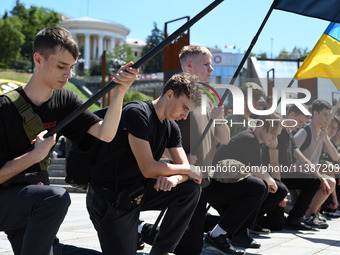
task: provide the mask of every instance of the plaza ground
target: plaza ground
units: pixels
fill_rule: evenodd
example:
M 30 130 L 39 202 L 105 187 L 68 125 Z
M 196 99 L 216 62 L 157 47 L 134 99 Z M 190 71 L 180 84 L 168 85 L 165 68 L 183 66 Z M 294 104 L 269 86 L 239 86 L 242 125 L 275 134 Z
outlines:
M 314 254 L 323 255 L 336 255 L 340 254 L 340 218 L 328 220 L 329 228 L 325 230 L 305 231 L 285 231 L 271 233 L 269 236 L 252 236 L 262 244 L 261 249 L 247 249 L 247 254 L 278 255 L 310 255 Z M 85 198 L 86 194 L 82 193 L 70 193 L 72 201 L 70 208 L 58 234 L 59 239 L 63 243 L 100 250 L 99 242 L 96 233 L 88 216 L 85 204 Z M 9 255 L 13 254 L 9 243 L 4 233 L 0 231 L 0 255 Z M 158 215 L 159 211 L 150 211 L 141 213 L 141 219 L 151 223 L 154 222 Z M 151 247 L 147 245 L 142 252 L 140 251 L 136 254 L 143 255 L 147 255 Z M 217 253 L 211 252 L 204 248 L 202 255 L 212 255 Z M 208 212 L 215 214 L 217 213 L 212 209 Z

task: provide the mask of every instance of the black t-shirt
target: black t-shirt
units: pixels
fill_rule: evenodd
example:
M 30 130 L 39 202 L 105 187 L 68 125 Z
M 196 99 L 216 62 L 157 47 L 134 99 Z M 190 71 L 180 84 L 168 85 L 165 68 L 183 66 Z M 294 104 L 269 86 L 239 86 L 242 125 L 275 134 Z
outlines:
M 258 140 L 255 136 L 253 130 L 248 129 L 241 132 L 231 138 L 230 142 L 226 145 L 221 146 L 216 153 L 213 161 L 213 165 L 216 165 L 220 161 L 226 159 L 234 159 L 239 161 L 248 166 L 261 166 L 261 146 Z
M 294 149 L 298 148 L 297 147 L 295 143 L 294 139 L 291 133 L 287 132 L 287 131 L 284 127 L 281 132 L 278 136 L 278 145 L 276 149 L 278 149 L 279 157 L 279 165 L 285 166 L 289 166 L 294 163 L 293 153 Z M 262 159 L 264 164 L 268 165 L 270 161 L 269 152 L 269 148 L 265 146 L 264 146 Z
M 31 148 L 31 144 L 23 128 L 23 120 L 14 104 L 5 96 L 0 96 L 0 167 L 7 163 L 6 162 L 26 153 Z M 63 89 L 61 90 L 54 90 L 51 98 L 40 106 L 35 106 L 31 101 L 20 86 L 18 91 L 32 107 L 34 112 L 39 115 L 46 129 L 48 130 L 55 126 L 59 122 L 83 103 L 74 92 Z M 91 126 L 101 120 L 97 116 L 88 110 L 80 115 L 58 132 L 58 136 L 63 135 L 75 141 L 79 141 Z M 25 171 L 27 172 L 35 172 L 40 170 L 39 164 L 35 164 Z
M 167 122 L 159 120 L 152 102 L 148 101 L 147 103 L 151 111 L 150 118 L 141 105 L 134 103 L 129 104 L 123 108 L 122 116 L 116 136 L 111 143 L 101 143 L 96 160 L 97 164 L 94 167 L 91 177 L 91 182 L 97 186 L 105 187 L 111 190 L 120 190 L 138 181 L 144 182 L 145 178 L 140 171 L 136 160 L 131 150 L 128 140 L 129 133 L 136 137 L 149 142 L 153 156 L 156 161 L 160 160 L 164 152 L 165 148 L 170 148 L 181 147 L 181 135 L 178 126 L 175 122 L 170 122 L 171 130 L 170 140 L 168 136 Z M 113 155 L 108 159 L 107 155 Z

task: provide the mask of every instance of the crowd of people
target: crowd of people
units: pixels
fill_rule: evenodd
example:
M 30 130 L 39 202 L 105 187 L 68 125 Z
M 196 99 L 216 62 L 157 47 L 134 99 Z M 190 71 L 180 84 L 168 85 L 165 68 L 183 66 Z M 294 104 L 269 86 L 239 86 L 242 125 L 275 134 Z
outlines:
M 266 234 L 284 229 L 299 230 L 323 229 L 328 227 L 327 220 L 320 214 L 326 210 L 331 215 L 337 216 L 339 191 L 336 182 L 340 159 L 340 118 L 335 114 L 331 114 L 331 104 L 319 98 L 313 101 L 310 108 L 311 116 L 306 116 L 298 106 L 291 104 L 285 117 L 276 112 L 266 115 L 254 116 L 245 102 L 244 115 L 224 114 L 224 106 L 215 106 L 212 99 L 202 105 L 202 96 L 206 90 L 210 75 L 213 70 L 210 50 L 201 46 L 184 46 L 178 55 L 183 73 L 174 75 L 165 83 L 161 97 L 145 102 L 133 102 L 122 106 L 124 95 L 136 78 L 138 70 L 131 67 L 133 62 L 122 66 L 113 79 L 118 85 L 114 90 L 110 106 L 95 113 L 86 110 L 57 134 L 49 137 L 44 137 L 48 129 L 54 126 L 83 103 L 76 95 L 62 88 L 71 76 L 79 54 L 78 45 L 68 30 L 58 27 L 50 27 L 42 30 L 36 36 L 33 47 L 35 68 L 33 76 L 27 84 L 17 89 L 18 96 L 27 103 L 25 109 L 19 112 L 11 97 L 4 95 L 0 97 L 0 230 L 5 232 L 16 255 L 85 254 L 135 254 L 144 242 L 152 244 L 150 255 L 174 253 L 180 255 L 197 255 L 201 253 L 204 239 L 208 249 L 223 254 L 245 254 L 244 248 L 260 248 L 261 244 L 249 234 Z M 90 218 L 97 232 L 102 252 L 61 244 L 57 237 L 58 230 L 66 214 L 71 201 L 68 193 L 62 188 L 49 186 L 47 172 L 42 164 L 57 140 L 61 135 L 78 145 L 78 149 L 85 150 L 97 143 L 87 194 L 86 205 Z M 262 103 L 267 102 L 266 109 L 271 109 L 271 96 L 266 98 L 263 89 L 256 83 L 248 82 L 240 86 L 246 103 L 249 89 L 252 93 L 253 107 L 260 108 Z M 142 210 L 166 210 L 160 226 L 154 226 L 138 218 Z M 28 117 L 40 117 L 42 125 L 34 128 L 36 139 L 30 140 L 26 125 L 30 127 L 23 115 L 28 108 Z M 210 120 L 225 119 L 227 124 L 209 126 Z M 220 216 L 213 216 L 206 213 L 211 205 Z M 196 142 L 206 130 L 201 143 Z

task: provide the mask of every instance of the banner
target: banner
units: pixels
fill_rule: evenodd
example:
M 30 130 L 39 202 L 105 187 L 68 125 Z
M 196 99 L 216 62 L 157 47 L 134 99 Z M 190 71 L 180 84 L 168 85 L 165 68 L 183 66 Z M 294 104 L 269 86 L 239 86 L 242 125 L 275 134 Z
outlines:
M 307 57 L 295 75 L 294 79 L 298 79 L 321 78 L 327 78 L 331 79 L 336 87 L 340 89 L 340 69 L 340 23 L 330 23 L 330 24 L 325 31 L 319 40 L 316 45 Z
M 340 0 L 277 0 L 277 2 L 273 8 L 277 9 L 307 16 L 312 17 L 318 18 L 334 22 L 340 23 Z

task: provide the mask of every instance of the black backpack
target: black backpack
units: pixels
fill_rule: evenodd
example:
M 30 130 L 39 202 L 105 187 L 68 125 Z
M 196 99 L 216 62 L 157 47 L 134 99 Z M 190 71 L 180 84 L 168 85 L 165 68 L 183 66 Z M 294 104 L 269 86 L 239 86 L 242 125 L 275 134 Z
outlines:
M 102 142 L 98 139 L 88 134 L 86 138 L 85 138 L 87 146 L 85 148 L 80 149 L 77 144 L 72 144 L 72 145 L 66 157 L 66 174 L 65 181 L 74 187 L 82 189 L 87 191 L 88 184 L 90 180 L 91 173 L 93 169 L 93 165 L 99 163 L 103 163 L 112 159 L 112 154 L 109 154 L 101 158 L 100 162 L 96 162 L 96 157 Z M 141 105 L 147 113 L 149 119 L 152 113 L 150 108 L 146 102 L 142 101 L 134 101 L 127 103 L 130 104 L 132 103 Z M 170 121 L 166 120 L 167 122 L 168 135 L 168 139 L 170 139 L 171 132 Z M 103 113 L 103 110 L 98 110 L 100 111 L 95 112 L 100 118 Z M 123 153 L 124 148 L 120 148 L 120 150 L 117 155 Z

